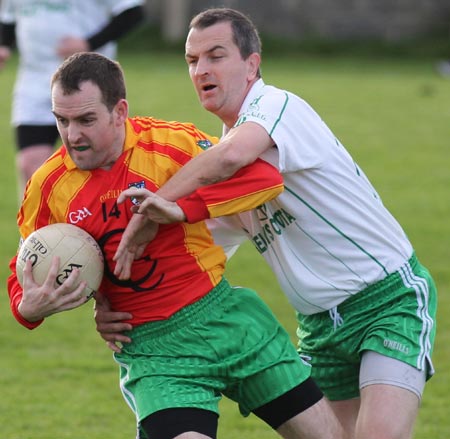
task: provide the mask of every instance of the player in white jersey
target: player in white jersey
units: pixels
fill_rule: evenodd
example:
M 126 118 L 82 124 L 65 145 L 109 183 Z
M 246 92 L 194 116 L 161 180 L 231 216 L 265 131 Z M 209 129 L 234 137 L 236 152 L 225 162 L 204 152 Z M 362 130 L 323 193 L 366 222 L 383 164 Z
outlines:
M 306 314 L 328 311 L 375 282 L 384 279 L 386 275 L 397 270 L 412 255 L 412 247 L 398 223 L 383 205 L 375 190 L 356 163 L 320 118 L 305 101 L 289 92 L 265 85 L 260 78 L 251 88 L 241 108 L 235 128 L 243 123 L 253 122 L 264 128 L 277 146 L 266 151 L 260 156 L 278 168 L 284 177 L 285 191 L 272 202 L 266 203 L 256 210 L 241 214 L 231 222 L 227 217 L 222 220 L 224 226 L 231 225 L 238 240 L 250 236 L 254 244 L 276 273 L 283 290 L 294 307 Z M 216 239 L 221 245 L 230 246 L 230 232 L 224 234 L 217 230 Z M 229 130 L 225 125 L 224 136 Z
M 298 313 L 299 327 L 299 352 L 312 364 L 312 375 L 327 396 L 351 439 L 407 439 L 411 436 L 425 382 L 433 373 L 431 358 L 435 332 L 436 290 L 429 272 L 418 262 L 411 244 L 400 226 L 384 206 L 368 179 L 322 120 L 303 100 L 289 92 L 265 85 L 260 76 L 260 44 L 256 30 L 244 15 L 230 9 L 213 9 L 200 14 L 192 20 L 186 44 L 186 58 L 191 78 L 204 108 L 220 117 L 225 124 L 222 141 L 184 166 L 157 194 L 168 200 L 175 200 L 199 186 L 226 178 L 259 156 L 274 164 L 283 174 L 286 189 L 279 197 L 255 210 L 224 219 L 212 226 L 218 243 L 228 246 L 250 237 L 276 274 L 281 286 Z M 120 250 L 117 271 L 128 277 L 129 258 L 146 239 L 133 237 L 133 228 L 145 222 L 142 214 L 134 218 L 128 231 L 128 240 Z M 113 315 L 103 316 L 98 311 L 97 320 L 102 337 L 110 341 L 128 341 L 115 332 L 125 329 Z M 155 205 L 164 210 L 161 199 L 151 195 L 141 203 L 140 212 L 155 220 L 160 220 L 151 212 Z M 137 189 L 125 191 L 124 196 L 131 196 Z M 108 318 L 111 324 L 115 318 L 116 323 L 107 330 Z
M 17 161 L 19 188 L 19 196 L 22 195 L 24 185 L 31 175 L 53 151 L 54 145 L 58 137 L 54 116 L 51 111 L 51 103 L 49 89 L 50 78 L 63 59 L 76 52 L 95 50 L 111 58 L 116 58 L 116 40 L 137 26 L 143 19 L 143 0 L 2 0 L 0 12 L 0 69 L 10 56 L 11 50 L 16 43 L 19 55 L 19 65 L 13 94 L 12 123 L 15 128 L 17 148 Z

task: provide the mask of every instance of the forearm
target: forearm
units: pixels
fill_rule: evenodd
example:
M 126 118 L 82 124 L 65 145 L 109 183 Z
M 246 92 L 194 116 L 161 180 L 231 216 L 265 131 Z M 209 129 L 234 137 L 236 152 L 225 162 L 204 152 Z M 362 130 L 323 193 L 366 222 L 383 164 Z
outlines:
M 205 151 L 195 157 L 174 174 L 157 192 L 158 195 L 170 201 L 175 201 L 192 193 L 199 188 L 227 180 L 242 167 L 241 163 L 233 162 L 227 162 L 224 156 L 224 152 L 225 146 L 221 144 Z
M 259 159 L 254 163 L 241 169 L 231 178 L 225 181 L 199 188 L 193 193 L 188 196 L 180 198 L 177 203 L 184 213 L 186 217 L 187 222 L 194 223 L 209 218 L 230 215 L 255 208 L 279 195 L 283 190 L 283 179 L 280 173 L 271 165 Z
M 144 11 L 142 6 L 136 6 L 138 7 L 131 8 L 124 11 L 120 14 L 114 17 L 103 29 L 88 38 L 88 42 L 90 50 L 94 50 L 102 46 L 111 41 L 117 40 L 130 31 L 143 21 L 144 17 Z

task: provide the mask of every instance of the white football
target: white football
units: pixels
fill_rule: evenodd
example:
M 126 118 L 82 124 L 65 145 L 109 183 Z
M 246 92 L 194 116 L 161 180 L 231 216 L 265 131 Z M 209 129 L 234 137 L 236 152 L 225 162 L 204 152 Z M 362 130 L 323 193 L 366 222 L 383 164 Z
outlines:
M 28 259 L 32 261 L 32 271 L 35 282 L 40 285 L 44 283 L 54 256 L 60 256 L 60 265 L 56 281 L 55 287 L 60 286 L 76 266 L 80 271 L 78 281 L 87 281 L 87 286 L 83 293 L 90 298 L 96 292 L 103 278 L 104 262 L 102 251 L 93 237 L 84 230 L 74 225 L 66 223 L 56 223 L 38 229 L 29 235 L 22 243 L 19 250 L 16 265 L 17 277 L 21 286 L 23 281 L 23 270 Z

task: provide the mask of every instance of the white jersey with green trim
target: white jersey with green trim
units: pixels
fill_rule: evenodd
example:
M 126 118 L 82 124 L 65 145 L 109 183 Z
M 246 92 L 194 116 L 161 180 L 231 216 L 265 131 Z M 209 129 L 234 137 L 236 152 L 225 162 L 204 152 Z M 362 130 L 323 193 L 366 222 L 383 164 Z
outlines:
M 395 271 L 409 259 L 414 251 L 402 228 L 382 203 L 375 189 L 344 147 L 312 108 L 304 100 L 293 94 L 266 84 L 260 79 L 252 88 L 244 101 L 236 126 L 249 122 L 257 123 L 268 132 L 276 145 L 260 157 L 277 167 L 284 177 L 285 191 L 275 199 L 251 211 L 209 222 L 216 241 L 232 254 L 233 246 L 249 238 L 274 271 L 282 289 L 295 309 L 304 314 L 311 314 L 331 309 L 350 297 Z

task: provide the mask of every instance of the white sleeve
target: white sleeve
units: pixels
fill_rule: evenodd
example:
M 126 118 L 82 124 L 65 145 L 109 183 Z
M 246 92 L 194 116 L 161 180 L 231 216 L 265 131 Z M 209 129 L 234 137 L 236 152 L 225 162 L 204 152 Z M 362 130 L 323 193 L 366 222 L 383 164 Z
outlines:
M 215 244 L 219 245 L 223 248 L 228 260 L 236 252 L 240 245 L 249 238 L 242 228 L 241 222 L 236 214 L 231 216 L 214 218 L 206 220 L 206 223 L 213 236 Z
M 15 23 L 16 19 L 14 11 L 13 2 L 12 0 L 1 0 L 0 3 L 0 21 L 5 24 L 10 24 Z
M 118 15 L 128 9 L 130 9 L 137 6 L 143 6 L 145 2 L 144 0 L 108 0 L 112 13 L 113 17 L 114 16 Z

